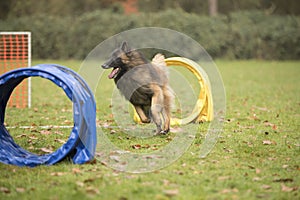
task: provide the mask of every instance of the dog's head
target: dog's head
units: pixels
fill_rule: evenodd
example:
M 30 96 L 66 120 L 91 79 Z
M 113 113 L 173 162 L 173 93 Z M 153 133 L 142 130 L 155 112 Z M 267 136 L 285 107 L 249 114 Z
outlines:
M 123 74 L 130 69 L 130 67 L 129 63 L 131 62 L 132 58 L 132 51 L 128 45 L 127 42 L 123 42 L 119 48 L 115 49 L 112 53 L 110 57 L 102 66 L 102 68 L 106 69 L 113 68 L 112 72 L 107 76 L 111 79 L 112 79 L 116 78 L 119 74 L 123 73 Z

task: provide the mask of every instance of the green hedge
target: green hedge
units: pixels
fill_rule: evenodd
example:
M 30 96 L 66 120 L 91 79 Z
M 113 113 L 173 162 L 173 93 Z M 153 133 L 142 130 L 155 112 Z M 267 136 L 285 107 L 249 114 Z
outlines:
M 80 59 L 85 58 L 90 51 L 97 45 L 104 40 L 113 35 L 126 30 L 138 27 L 145 27 L 152 26 L 169 28 L 187 34 L 202 45 L 213 58 L 252 59 L 252 58 L 265 59 L 276 59 L 280 60 L 289 59 L 300 59 L 300 17 L 287 16 L 267 15 L 262 12 L 257 11 L 232 13 L 227 16 L 210 17 L 187 13 L 180 10 L 168 10 L 156 13 L 141 13 L 138 15 L 123 15 L 118 13 L 114 13 L 110 10 L 100 10 L 89 13 L 76 17 L 62 17 L 45 15 L 41 15 L 19 18 L 11 18 L 4 21 L 0 21 L 0 31 L 32 31 L 33 58 L 50 58 L 59 59 L 73 58 Z

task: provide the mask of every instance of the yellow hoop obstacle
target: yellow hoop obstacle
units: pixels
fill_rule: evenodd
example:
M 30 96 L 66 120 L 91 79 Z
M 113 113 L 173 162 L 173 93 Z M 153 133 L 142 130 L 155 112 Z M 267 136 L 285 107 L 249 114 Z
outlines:
M 178 125 L 187 124 L 193 122 L 200 122 L 211 121 L 213 118 L 213 105 L 211 92 L 209 80 L 207 75 L 205 71 L 195 62 L 189 59 L 181 57 L 172 57 L 165 59 L 166 64 L 168 67 L 173 66 L 181 66 L 186 68 L 194 74 L 198 80 L 198 81 L 200 85 L 200 90 L 199 94 L 198 99 L 192 112 L 188 117 L 181 119 L 175 118 L 171 118 L 171 125 Z M 141 121 L 138 115 L 134 109 L 134 120 L 137 122 L 141 122 Z

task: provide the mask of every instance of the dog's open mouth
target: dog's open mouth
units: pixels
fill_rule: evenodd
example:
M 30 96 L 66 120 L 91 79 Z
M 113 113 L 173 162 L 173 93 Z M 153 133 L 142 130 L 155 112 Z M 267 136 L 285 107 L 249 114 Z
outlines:
M 120 70 L 120 68 L 113 68 L 112 72 L 108 75 L 109 80 L 110 79 L 114 79 L 118 74 Z

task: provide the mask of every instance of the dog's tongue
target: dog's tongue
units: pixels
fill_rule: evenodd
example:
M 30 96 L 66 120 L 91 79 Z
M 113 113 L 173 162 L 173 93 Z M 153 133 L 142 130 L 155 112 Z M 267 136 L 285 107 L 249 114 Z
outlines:
M 110 74 L 108 76 L 109 79 L 113 79 L 115 77 L 119 70 L 119 68 L 114 68 Z

